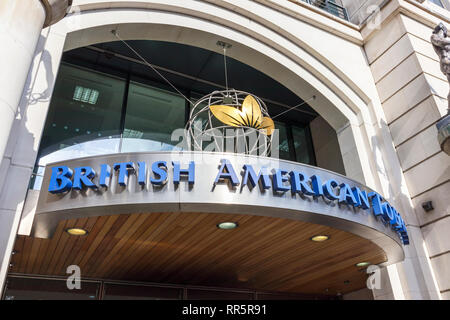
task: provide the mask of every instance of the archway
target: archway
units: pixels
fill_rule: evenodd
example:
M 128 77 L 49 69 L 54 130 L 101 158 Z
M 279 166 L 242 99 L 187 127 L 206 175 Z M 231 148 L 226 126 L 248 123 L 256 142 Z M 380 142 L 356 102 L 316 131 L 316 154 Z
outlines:
M 230 56 L 270 76 L 302 98 L 317 96 L 310 104 L 337 132 L 347 175 L 376 189 L 382 189 L 377 172 L 377 166 L 371 158 L 371 138 L 375 132 L 368 124 L 374 122 L 370 117 L 369 105 L 373 102 L 363 93 L 365 84 L 358 86 L 328 61 L 324 63 L 322 55 L 313 56 L 300 45 L 296 45 L 282 33 L 274 34 L 274 39 L 267 39 L 267 27 L 260 24 L 236 20 L 236 13 L 230 11 L 229 19 L 217 20 L 218 11 L 207 4 L 203 4 L 195 12 L 181 7 L 176 3 L 171 6 L 152 4 L 150 8 L 148 2 L 137 2 L 131 10 L 128 5 L 117 5 L 118 9 L 111 11 L 99 10 L 111 7 L 105 3 L 81 6 L 81 15 L 76 14 L 68 17 L 65 22 L 53 27 L 46 41 L 64 41 L 64 51 L 97 43 L 118 40 L 110 31 L 116 30 L 122 40 L 162 40 L 192 45 L 218 52 L 216 43 L 219 38 L 233 44 L 233 50 L 229 51 Z M 60 57 L 62 52 L 55 52 L 55 57 Z

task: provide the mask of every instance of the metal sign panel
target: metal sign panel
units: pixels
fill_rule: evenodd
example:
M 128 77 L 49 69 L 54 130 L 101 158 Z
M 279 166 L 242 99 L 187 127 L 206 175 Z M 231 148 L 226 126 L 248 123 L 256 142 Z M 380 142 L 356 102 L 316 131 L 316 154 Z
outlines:
M 150 152 L 146 153 L 129 153 L 90 157 L 50 164 L 46 168 L 32 232 L 35 237 L 51 237 L 59 221 L 74 218 L 128 213 L 175 212 L 201 212 L 246 214 L 290 219 L 325 225 L 352 233 L 370 240 L 383 248 L 388 257 L 387 265 L 404 259 L 401 243 L 408 239 L 399 236 L 401 216 L 386 202 L 378 203 L 378 214 L 375 194 L 372 190 L 342 175 L 312 166 L 270 158 L 228 153 L 182 152 Z M 363 196 L 356 194 L 357 189 L 370 201 L 369 207 L 364 205 Z

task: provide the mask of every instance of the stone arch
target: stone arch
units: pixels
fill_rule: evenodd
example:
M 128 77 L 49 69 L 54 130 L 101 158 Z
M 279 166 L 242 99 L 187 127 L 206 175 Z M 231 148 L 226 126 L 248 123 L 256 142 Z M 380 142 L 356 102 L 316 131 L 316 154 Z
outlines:
M 364 183 L 376 189 L 381 189 L 376 167 L 370 157 L 371 149 L 370 137 L 374 135 L 373 129 L 366 125 L 374 122 L 370 106 L 374 102 L 374 94 L 367 88 L 371 85 L 363 81 L 357 82 L 352 80 L 351 68 L 346 69 L 333 63 L 336 58 L 331 55 L 328 60 L 319 52 L 324 50 L 314 43 L 308 44 L 304 41 L 294 42 L 296 35 L 285 30 L 273 31 L 273 25 L 268 16 L 271 12 L 258 12 L 240 7 L 233 10 L 213 4 L 208 1 L 174 1 L 169 4 L 163 1 L 111 1 L 87 0 L 74 3 L 76 9 L 59 23 L 51 27 L 47 41 L 58 37 L 64 44 L 65 51 L 101 42 L 118 41 L 111 31 L 115 29 L 123 40 L 161 40 L 191 45 L 218 52 L 216 41 L 222 39 L 233 44 L 233 49 L 228 52 L 230 56 L 268 75 L 305 100 L 315 95 L 316 99 L 309 103 L 337 132 L 344 164 L 348 176 Z M 346 39 L 340 39 L 341 43 L 334 43 L 335 48 L 341 45 L 353 52 L 357 45 Z M 59 48 L 51 53 L 60 58 L 62 52 Z M 314 27 L 321 36 L 330 33 Z M 360 51 L 361 56 L 360 67 L 367 67 Z M 330 37 L 337 37 L 331 33 Z M 229 3 L 234 1 L 223 1 Z

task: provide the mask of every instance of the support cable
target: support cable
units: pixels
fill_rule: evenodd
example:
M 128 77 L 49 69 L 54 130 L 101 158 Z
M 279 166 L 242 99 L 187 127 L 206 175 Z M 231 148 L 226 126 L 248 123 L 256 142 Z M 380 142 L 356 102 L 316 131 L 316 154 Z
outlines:
M 290 108 L 278 114 L 271 118 L 273 119 L 277 118 L 279 116 L 288 112 L 297 108 L 310 101 L 315 99 L 316 97 L 314 94 L 312 97 L 306 100 L 301 103 Z
M 179 94 L 194 107 L 194 103 L 189 99 L 179 90 L 166 78 L 151 64 L 125 41 L 119 36 L 116 30 L 111 30 L 111 32 L 117 39 L 123 43 L 140 59 L 157 74 L 168 84 Z M 226 89 L 228 92 L 228 79 L 227 72 L 226 55 L 226 51 L 227 47 L 232 47 L 228 44 L 220 41 L 217 44 L 223 48 L 224 65 Z M 306 100 L 301 103 L 290 108 L 276 115 L 272 119 L 279 117 L 279 116 L 299 107 L 316 98 L 314 94 L 312 97 Z
M 166 78 L 151 64 L 144 58 L 134 49 L 125 41 L 121 39 L 116 30 L 112 30 L 111 32 L 117 39 L 123 43 L 137 56 L 149 67 L 157 74 L 166 82 L 179 94 L 185 99 L 194 107 L 194 103 L 189 99 L 179 90 Z

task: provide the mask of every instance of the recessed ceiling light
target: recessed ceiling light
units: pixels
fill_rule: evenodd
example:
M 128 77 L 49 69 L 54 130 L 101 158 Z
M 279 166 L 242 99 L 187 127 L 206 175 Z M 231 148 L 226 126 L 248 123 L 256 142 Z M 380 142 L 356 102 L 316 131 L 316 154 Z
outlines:
M 318 235 L 311 237 L 311 240 L 317 242 L 322 242 L 328 240 L 330 237 L 327 235 Z
M 239 226 L 238 225 L 236 222 L 223 222 L 218 224 L 217 223 L 217 227 L 220 229 L 228 230 L 233 229 Z
M 356 266 L 357 267 L 364 267 L 370 265 L 370 263 L 368 262 L 359 262 L 361 263 L 357 263 Z
M 85 229 L 79 228 L 69 228 L 65 230 L 67 231 L 66 232 L 71 235 L 78 236 L 86 235 L 88 233 Z

